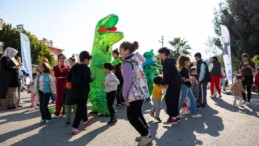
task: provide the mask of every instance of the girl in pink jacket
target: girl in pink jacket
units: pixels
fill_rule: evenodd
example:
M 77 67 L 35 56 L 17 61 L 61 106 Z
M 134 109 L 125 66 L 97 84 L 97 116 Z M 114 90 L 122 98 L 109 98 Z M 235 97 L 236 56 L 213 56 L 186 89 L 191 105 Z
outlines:
M 242 93 L 246 93 L 245 92 L 244 88 L 242 84 L 243 76 L 239 74 L 236 74 L 234 83 L 233 84 L 231 88 L 232 94 L 232 95 L 236 96 L 233 98 L 235 98 L 233 104 L 234 106 L 238 107 L 238 105 L 236 103 L 237 100 L 239 100 L 239 106 L 242 106 Z

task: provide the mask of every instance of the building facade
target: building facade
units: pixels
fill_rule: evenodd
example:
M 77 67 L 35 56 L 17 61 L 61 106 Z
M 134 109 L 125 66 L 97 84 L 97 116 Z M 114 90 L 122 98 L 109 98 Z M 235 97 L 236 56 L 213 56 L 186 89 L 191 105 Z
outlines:
M 45 38 L 44 38 L 41 40 L 39 41 L 47 45 L 49 50 L 54 56 L 55 59 L 57 59 L 58 55 L 62 53 L 63 53 L 64 50 L 53 46 L 53 41 L 52 40 L 48 40 Z

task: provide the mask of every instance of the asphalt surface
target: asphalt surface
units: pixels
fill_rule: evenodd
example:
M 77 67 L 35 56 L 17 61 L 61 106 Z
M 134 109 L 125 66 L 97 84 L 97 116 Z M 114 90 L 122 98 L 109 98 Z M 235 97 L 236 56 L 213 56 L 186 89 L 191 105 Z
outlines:
M 149 116 L 148 112 L 151 108 L 151 104 L 147 102 L 144 103 L 143 110 L 145 118 L 150 126 L 150 130 L 154 139 L 151 145 L 166 146 L 192 146 L 196 145 L 217 146 L 259 146 L 259 94 L 253 93 L 252 105 L 241 108 L 232 107 L 233 97 L 224 94 L 222 99 L 215 99 L 213 100 L 208 97 L 208 107 L 198 110 L 204 116 L 199 119 L 193 119 L 188 116 L 186 116 L 182 119 L 180 124 L 173 126 L 168 126 L 155 122 L 153 118 Z M 29 98 L 29 94 L 23 93 L 22 96 L 25 103 L 23 108 L 12 110 L 4 110 L 0 111 L 0 146 L 10 146 L 8 145 L 20 146 L 82 146 L 86 145 L 91 146 L 134 146 L 138 143 L 134 141 L 135 137 L 139 135 L 131 126 L 127 120 L 125 108 L 116 110 L 119 119 L 116 125 L 112 126 L 107 126 L 106 123 L 109 118 L 96 116 L 93 123 L 78 135 L 74 136 L 70 135 L 71 126 L 65 124 L 65 119 L 63 118 L 54 119 L 52 125 L 43 125 L 39 124 L 40 118 L 40 111 L 30 108 Z M 160 118 L 164 121 L 168 118 L 164 110 L 164 103 Z M 90 104 L 87 108 L 91 109 Z

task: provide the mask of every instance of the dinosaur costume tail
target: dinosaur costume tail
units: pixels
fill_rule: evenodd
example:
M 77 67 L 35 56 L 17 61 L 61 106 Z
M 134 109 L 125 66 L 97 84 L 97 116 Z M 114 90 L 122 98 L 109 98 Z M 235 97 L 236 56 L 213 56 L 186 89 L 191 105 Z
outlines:
M 105 97 L 106 97 L 106 92 L 105 94 L 104 89 L 96 88 L 91 88 L 91 90 L 89 94 L 89 101 L 91 102 L 92 106 L 91 111 L 93 112 L 97 112 L 103 115 L 109 115 L 109 111 L 107 109 L 107 105 Z

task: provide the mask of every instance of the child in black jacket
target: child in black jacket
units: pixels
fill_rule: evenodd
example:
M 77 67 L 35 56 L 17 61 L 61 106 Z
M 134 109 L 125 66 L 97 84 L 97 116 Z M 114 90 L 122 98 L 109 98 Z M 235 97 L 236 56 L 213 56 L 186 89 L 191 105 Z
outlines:
M 71 88 L 72 98 L 76 100 L 77 106 L 76 114 L 72 128 L 73 127 L 71 134 L 75 135 L 81 132 L 78 130 L 81 120 L 83 120 L 84 127 L 88 126 L 91 121 L 93 120 L 93 116 L 87 117 L 87 106 L 86 106 L 90 89 L 90 84 L 92 81 L 91 72 L 89 67 L 88 67 L 91 57 L 91 55 L 86 51 L 82 51 L 79 56 L 80 62 L 80 63 L 75 64 L 70 71 L 67 77 L 67 81 L 72 83 L 71 84 Z

